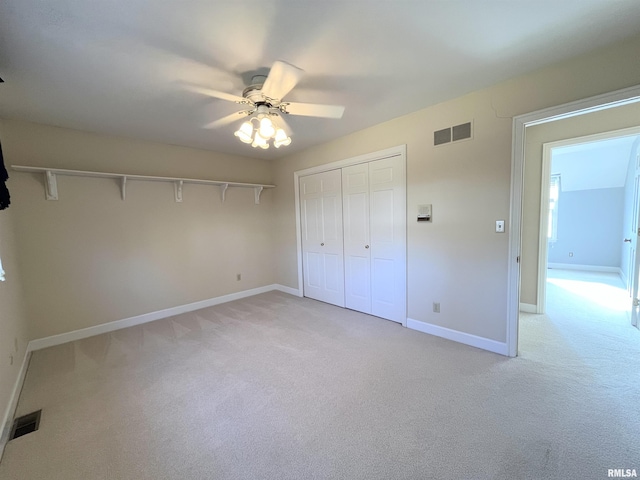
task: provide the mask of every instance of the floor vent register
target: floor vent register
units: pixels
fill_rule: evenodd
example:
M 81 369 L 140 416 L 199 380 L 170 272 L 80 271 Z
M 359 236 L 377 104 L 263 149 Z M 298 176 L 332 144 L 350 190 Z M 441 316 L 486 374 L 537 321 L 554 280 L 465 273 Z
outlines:
M 16 418 L 13 425 L 9 439 L 9 441 L 35 431 L 38 430 L 41 414 L 41 410 Z

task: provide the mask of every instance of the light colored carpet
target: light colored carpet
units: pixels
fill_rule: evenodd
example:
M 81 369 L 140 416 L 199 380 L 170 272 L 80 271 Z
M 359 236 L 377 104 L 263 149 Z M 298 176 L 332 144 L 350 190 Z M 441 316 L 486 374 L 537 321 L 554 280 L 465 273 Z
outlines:
M 270 293 L 33 353 L 17 414 L 43 408 L 40 430 L 8 443 L 0 468 L 1 479 L 437 479 L 605 479 L 609 468 L 640 468 L 640 384 L 639 380 L 640 333 L 621 320 L 626 315 L 569 292 L 573 306 L 559 309 L 564 317 L 524 315 L 521 324 L 521 357 L 510 359 L 410 330 L 381 319 L 276 292 Z M 550 300 L 565 288 L 550 284 Z

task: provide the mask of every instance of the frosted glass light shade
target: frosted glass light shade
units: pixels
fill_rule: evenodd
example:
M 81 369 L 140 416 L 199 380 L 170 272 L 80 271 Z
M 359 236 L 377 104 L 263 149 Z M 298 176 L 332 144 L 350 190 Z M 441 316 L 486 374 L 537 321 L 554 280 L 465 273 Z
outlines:
M 251 122 L 247 121 L 242 124 L 238 131 L 234 132 L 234 135 L 238 137 L 242 142 L 247 143 L 251 143 L 253 139 L 252 140 L 253 132 L 253 127 Z
M 274 142 L 273 142 L 275 147 L 278 148 L 281 146 L 286 146 L 290 144 L 291 142 L 291 138 L 287 136 L 283 129 L 278 128 L 275 134 Z
M 276 133 L 274 128 L 273 123 L 269 117 L 263 117 L 260 121 L 259 133 L 262 137 L 266 139 L 270 139 Z
M 254 139 L 252 145 L 253 148 L 259 147 L 263 149 L 268 149 L 269 145 L 266 139 L 259 134 L 259 132 L 258 131 L 254 137 Z

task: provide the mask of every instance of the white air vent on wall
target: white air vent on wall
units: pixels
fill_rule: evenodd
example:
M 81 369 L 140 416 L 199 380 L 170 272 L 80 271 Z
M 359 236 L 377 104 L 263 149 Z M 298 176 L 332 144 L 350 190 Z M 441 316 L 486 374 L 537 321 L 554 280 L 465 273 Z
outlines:
M 472 125 L 471 121 L 466 123 L 443 129 L 434 132 L 434 146 L 445 144 L 462 140 L 472 138 Z

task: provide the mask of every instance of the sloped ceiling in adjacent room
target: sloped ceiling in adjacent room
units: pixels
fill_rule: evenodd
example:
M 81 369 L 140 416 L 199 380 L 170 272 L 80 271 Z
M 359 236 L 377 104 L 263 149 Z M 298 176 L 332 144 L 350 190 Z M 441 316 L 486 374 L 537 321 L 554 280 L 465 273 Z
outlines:
M 561 187 L 563 191 L 570 191 L 609 188 L 619 188 L 625 186 L 628 168 L 631 157 L 632 147 L 637 144 L 639 136 L 635 135 L 621 137 L 554 148 L 552 155 L 552 174 L 561 174 Z

